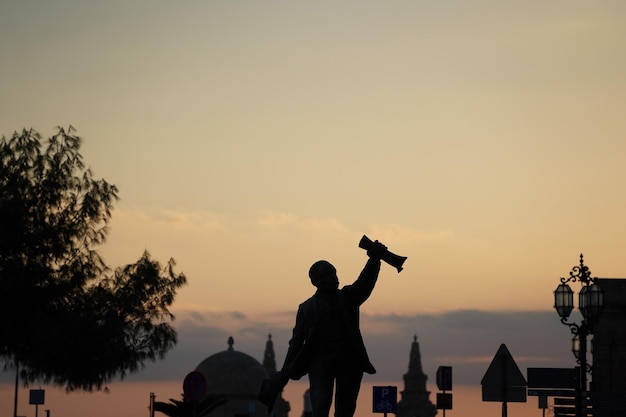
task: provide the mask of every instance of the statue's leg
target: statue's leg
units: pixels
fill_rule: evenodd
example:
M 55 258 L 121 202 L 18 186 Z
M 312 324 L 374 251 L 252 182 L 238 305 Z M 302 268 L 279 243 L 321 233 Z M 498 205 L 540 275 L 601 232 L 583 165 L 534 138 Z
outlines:
M 328 417 L 332 401 L 334 386 L 334 375 L 327 370 L 321 369 L 311 369 L 309 373 L 310 391 L 310 395 L 312 411 L 312 417 Z
M 361 370 L 350 367 L 339 371 L 336 382 L 335 405 L 335 417 L 353 417 L 356 409 L 357 401 L 363 374 Z

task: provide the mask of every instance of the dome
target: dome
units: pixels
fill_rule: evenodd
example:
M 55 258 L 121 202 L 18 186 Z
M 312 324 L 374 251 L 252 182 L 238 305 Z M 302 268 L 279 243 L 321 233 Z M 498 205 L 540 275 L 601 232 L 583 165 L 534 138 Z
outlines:
M 267 372 L 260 362 L 251 356 L 233 349 L 234 340 L 231 336 L 228 341 L 228 349 L 205 358 L 194 370 L 203 374 L 206 380 L 206 393 L 222 393 L 231 399 L 231 408 L 250 410 L 251 403 L 255 403 L 263 380 L 269 376 Z M 231 410 L 227 415 L 233 415 L 250 414 L 238 410 Z

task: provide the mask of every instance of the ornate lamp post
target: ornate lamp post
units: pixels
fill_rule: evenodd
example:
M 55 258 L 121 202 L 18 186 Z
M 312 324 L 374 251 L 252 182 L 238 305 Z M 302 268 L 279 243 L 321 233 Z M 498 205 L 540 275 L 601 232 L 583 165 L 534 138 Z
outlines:
M 593 328 L 599 318 L 603 305 L 603 293 L 599 285 L 595 283 L 596 278 L 591 278 L 589 268 L 583 264 L 583 257 L 581 253 L 579 265 L 572 268 L 568 278 L 560 278 L 561 283 L 554 292 L 555 302 L 554 306 L 563 324 L 567 325 L 574 336 L 572 343 L 572 350 L 580 366 L 580 384 L 581 396 L 586 395 L 587 387 L 587 372 L 592 372 L 592 366 L 587 363 L 587 336 L 593 333 Z M 583 317 L 582 323 L 578 324 L 567 321 L 573 309 L 573 292 L 567 282 L 573 282 L 580 281 L 582 287 L 579 293 L 578 307 Z

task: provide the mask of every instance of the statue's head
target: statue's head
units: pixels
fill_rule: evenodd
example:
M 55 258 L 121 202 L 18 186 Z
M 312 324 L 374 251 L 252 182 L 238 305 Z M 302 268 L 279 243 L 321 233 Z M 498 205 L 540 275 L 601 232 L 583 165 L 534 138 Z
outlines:
M 313 285 L 322 291 L 335 290 L 339 287 L 339 282 L 335 267 L 327 261 L 321 260 L 314 263 L 309 270 L 309 276 Z

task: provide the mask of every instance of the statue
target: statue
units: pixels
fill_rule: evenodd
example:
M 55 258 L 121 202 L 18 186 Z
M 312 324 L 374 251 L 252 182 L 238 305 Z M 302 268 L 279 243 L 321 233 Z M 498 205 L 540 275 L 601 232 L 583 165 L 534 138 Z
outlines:
M 373 374 L 377 371 L 369 360 L 359 327 L 359 308 L 369 297 L 377 281 L 382 260 L 396 267 L 399 272 L 406 257 L 400 257 L 388 251 L 386 246 L 377 241 L 373 242 L 364 235 L 359 246 L 367 250 L 368 259 L 360 275 L 354 282 L 339 289 L 339 281 L 335 267 L 327 261 L 321 260 L 314 263 L 309 270 L 309 277 L 316 290 L 315 294 L 300 305 L 296 317 L 296 321 L 283 367 L 279 372 L 263 382 L 258 399 L 268 406 L 268 413 L 271 412 L 275 399 L 290 379 L 298 380 L 305 375 L 309 376 L 312 417 L 328 417 L 333 397 L 335 391 L 335 417 L 353 417 L 355 410 L 363 373 Z

